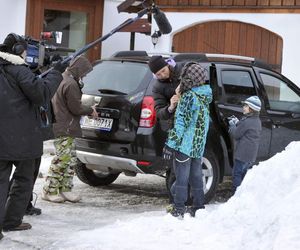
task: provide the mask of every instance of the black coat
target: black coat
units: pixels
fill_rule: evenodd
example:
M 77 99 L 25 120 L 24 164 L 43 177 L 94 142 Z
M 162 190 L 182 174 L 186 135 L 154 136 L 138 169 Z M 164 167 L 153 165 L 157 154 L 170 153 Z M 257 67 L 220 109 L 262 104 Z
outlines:
M 155 111 L 156 109 L 158 119 L 165 120 L 169 120 L 174 117 L 174 113 L 170 113 L 168 110 L 169 104 L 170 106 L 170 101 L 171 97 L 175 94 L 175 90 L 179 84 L 180 82 L 180 76 L 183 65 L 182 63 L 177 63 L 175 67 L 174 68 L 170 66 L 169 66 L 171 70 L 171 75 L 170 79 L 164 80 L 165 81 L 157 80 L 155 83 L 152 90 L 154 99 L 155 101 Z
M 20 57 L 6 53 L 0 52 L 0 78 L 1 82 L 0 87 L 0 160 L 22 160 L 38 158 L 42 155 L 43 145 L 43 137 L 41 129 L 41 122 L 39 110 L 39 106 L 43 105 L 54 93 L 58 87 L 62 79 L 61 73 L 53 69 L 44 79 L 39 79 L 28 67 L 23 64 L 25 62 Z

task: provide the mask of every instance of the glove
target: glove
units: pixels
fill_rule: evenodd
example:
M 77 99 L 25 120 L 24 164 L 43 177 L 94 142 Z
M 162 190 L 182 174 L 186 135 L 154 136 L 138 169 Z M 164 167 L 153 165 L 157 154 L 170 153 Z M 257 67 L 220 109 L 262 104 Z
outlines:
M 233 115 L 233 116 L 228 117 L 227 120 L 228 118 L 228 123 L 230 127 L 232 126 L 236 126 L 236 125 L 239 121 L 239 119 Z
M 63 73 L 68 66 L 69 66 L 69 62 L 64 62 L 64 64 L 61 60 L 57 62 L 54 67 L 54 70 L 56 70 L 62 73 Z
M 163 149 L 163 159 L 167 161 L 170 161 L 173 157 L 173 148 L 172 150 L 169 146 L 165 145 Z

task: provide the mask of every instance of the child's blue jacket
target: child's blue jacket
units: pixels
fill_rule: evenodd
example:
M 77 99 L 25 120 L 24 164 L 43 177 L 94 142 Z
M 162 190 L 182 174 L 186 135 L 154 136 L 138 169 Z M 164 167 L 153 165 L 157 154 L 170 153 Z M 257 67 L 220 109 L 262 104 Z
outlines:
M 212 91 L 210 85 L 203 85 L 201 86 L 192 88 L 192 89 L 184 93 L 181 97 L 176 110 L 174 121 L 174 126 L 169 132 L 167 141 L 166 145 L 175 150 L 185 154 L 193 158 L 201 158 L 203 155 L 205 147 L 206 139 L 209 127 L 209 104 L 212 100 Z

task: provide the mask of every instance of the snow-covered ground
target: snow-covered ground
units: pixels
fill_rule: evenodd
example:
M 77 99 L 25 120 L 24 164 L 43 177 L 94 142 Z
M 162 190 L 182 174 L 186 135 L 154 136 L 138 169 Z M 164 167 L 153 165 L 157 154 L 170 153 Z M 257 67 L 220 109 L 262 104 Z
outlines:
M 195 218 L 186 217 L 182 221 L 165 214 L 164 209 L 167 199 L 163 191 L 164 187 L 164 180 L 158 177 L 141 176 L 131 179 L 122 175 L 111 187 L 99 188 L 92 188 L 75 179 L 75 191 L 81 192 L 83 199 L 81 203 L 75 204 L 52 204 L 38 199 L 38 206 L 43 209 L 43 215 L 35 217 L 25 217 L 25 221 L 30 222 L 33 226 L 32 230 L 21 232 L 12 232 L 5 234 L 5 239 L 0 242 L 0 249 L 66 249 L 143 250 L 151 249 L 190 250 L 194 249 L 213 250 L 219 249 L 224 250 L 300 250 L 300 142 L 293 142 L 282 152 L 267 161 L 261 163 L 249 171 L 242 185 L 228 202 L 221 204 L 214 203 L 206 206 L 205 210 L 198 212 Z M 51 156 L 44 154 L 41 172 L 46 173 Z M 38 179 L 35 191 L 40 194 L 44 179 Z

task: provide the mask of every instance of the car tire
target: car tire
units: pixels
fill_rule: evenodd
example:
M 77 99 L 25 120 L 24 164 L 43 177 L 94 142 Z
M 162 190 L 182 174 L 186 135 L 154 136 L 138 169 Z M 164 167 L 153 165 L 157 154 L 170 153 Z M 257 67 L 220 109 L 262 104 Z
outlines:
M 219 165 L 217 159 L 214 154 L 209 151 L 206 151 L 203 157 L 203 162 L 202 166 L 203 178 L 204 189 L 205 199 L 205 203 L 209 203 L 210 200 L 214 197 L 219 181 L 220 176 Z M 170 189 L 174 182 L 176 178 L 175 179 L 175 175 L 172 170 L 168 170 L 166 174 L 166 185 L 168 192 L 170 202 L 172 201 Z M 188 197 L 187 205 L 191 205 L 191 201 Z M 189 197 L 191 197 L 190 193 Z
M 108 185 L 114 182 L 118 177 L 120 173 L 113 174 L 109 173 L 105 173 L 105 174 L 88 169 L 85 164 L 81 163 L 80 163 L 75 166 L 75 172 L 78 178 L 83 182 L 91 186 L 103 186 Z

